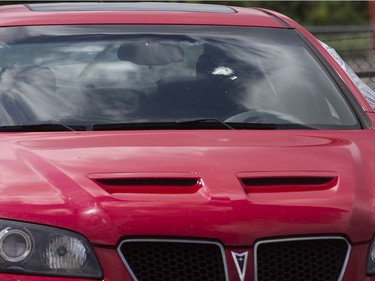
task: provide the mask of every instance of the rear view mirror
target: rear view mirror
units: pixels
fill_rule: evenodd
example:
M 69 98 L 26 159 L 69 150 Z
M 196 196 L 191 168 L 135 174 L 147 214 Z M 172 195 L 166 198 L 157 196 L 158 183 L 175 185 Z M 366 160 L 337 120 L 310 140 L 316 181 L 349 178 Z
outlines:
M 180 62 L 184 60 L 184 50 L 179 46 L 174 44 L 166 43 L 154 42 L 150 43 L 146 42 L 137 42 L 135 43 L 130 43 L 124 44 L 119 47 L 117 55 L 120 60 L 125 61 L 129 61 L 138 65 L 146 65 L 150 66 L 157 65 L 166 65 L 172 63 Z

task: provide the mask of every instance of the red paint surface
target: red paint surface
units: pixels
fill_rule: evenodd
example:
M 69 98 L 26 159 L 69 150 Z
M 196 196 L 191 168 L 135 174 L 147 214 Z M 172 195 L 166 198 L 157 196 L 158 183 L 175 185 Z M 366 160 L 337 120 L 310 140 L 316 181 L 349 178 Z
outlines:
M 21 5 L 11 7 L 7 6 L 0 7 L 1 19 L 0 26 L 40 25 L 61 24 L 91 24 L 95 23 L 100 24 L 168 24 L 207 25 L 221 25 L 252 26 L 283 27 L 281 23 L 274 18 L 269 16 L 262 12 L 255 9 L 235 8 L 237 13 L 221 13 L 191 12 L 171 11 L 167 12 L 163 11 L 93 11 L 59 12 L 33 12 Z

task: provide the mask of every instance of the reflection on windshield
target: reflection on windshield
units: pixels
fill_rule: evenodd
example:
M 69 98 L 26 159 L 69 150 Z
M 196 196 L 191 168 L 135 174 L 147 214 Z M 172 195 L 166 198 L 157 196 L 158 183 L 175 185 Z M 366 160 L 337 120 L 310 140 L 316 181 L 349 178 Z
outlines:
M 108 26 L 42 26 L 38 27 L 14 27 L 1 29 L 0 64 L 0 97 L 2 106 L 0 110 L 2 126 L 29 124 L 57 123 L 71 125 L 84 125 L 122 123 L 150 123 L 173 122 L 177 120 L 216 120 L 220 122 L 274 124 L 295 124 L 318 128 L 360 128 L 350 108 L 328 77 L 292 30 L 248 28 L 210 27 L 132 26 L 134 27 Z

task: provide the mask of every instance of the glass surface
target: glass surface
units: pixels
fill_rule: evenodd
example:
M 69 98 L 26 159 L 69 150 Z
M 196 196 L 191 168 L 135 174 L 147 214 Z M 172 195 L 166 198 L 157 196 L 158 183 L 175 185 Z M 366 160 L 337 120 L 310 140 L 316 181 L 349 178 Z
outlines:
M 121 126 L 116 129 L 134 129 L 136 123 L 139 128 L 155 129 L 182 128 L 197 129 L 213 127 L 223 129 L 249 129 L 251 124 L 268 124 L 273 129 L 359 129 L 360 125 L 350 106 L 337 87 L 295 32 L 287 29 L 210 26 L 132 26 L 126 25 L 108 26 L 49 26 L 9 27 L 0 29 L 0 126 L 53 123 L 80 129 L 107 129 L 96 124 L 127 124 L 132 126 Z

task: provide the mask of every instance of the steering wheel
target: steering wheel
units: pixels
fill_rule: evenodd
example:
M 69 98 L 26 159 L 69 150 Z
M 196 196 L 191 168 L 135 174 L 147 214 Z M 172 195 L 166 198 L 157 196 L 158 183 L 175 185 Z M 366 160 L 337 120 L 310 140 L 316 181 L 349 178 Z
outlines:
M 242 123 L 254 123 L 275 124 L 304 124 L 305 122 L 291 115 L 279 112 L 268 110 L 253 109 L 247 111 L 236 114 L 226 119 L 225 122 Z

